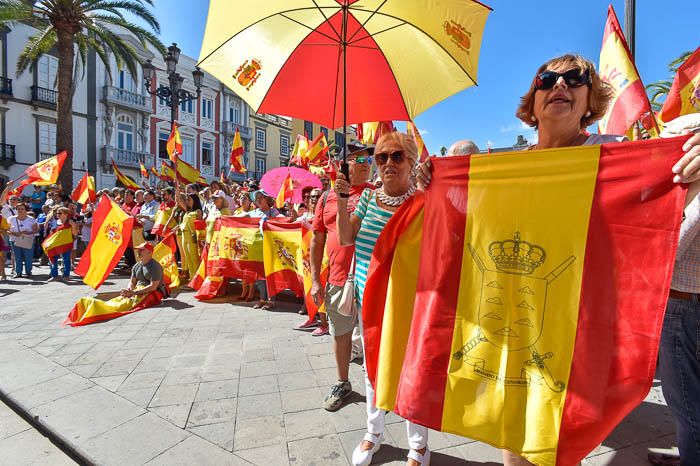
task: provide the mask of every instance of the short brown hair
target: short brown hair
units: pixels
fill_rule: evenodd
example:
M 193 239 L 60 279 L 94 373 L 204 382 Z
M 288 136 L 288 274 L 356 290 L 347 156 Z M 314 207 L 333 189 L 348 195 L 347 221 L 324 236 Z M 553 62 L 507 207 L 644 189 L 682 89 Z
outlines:
M 397 131 L 391 131 L 393 132 L 384 133 L 378 140 L 376 144 L 375 149 L 388 141 L 393 141 L 401 145 L 405 152 L 406 157 L 411 160 L 412 165 L 414 165 L 418 159 L 418 150 L 414 140 L 412 137 L 404 133 Z
M 591 61 L 579 55 L 566 54 L 552 59 L 540 66 L 535 75 L 537 76 L 546 70 L 554 68 L 567 69 L 577 68 L 584 72 L 588 72 L 591 79 L 588 107 L 588 111 L 590 111 L 590 116 L 584 116 L 581 120 L 581 128 L 585 128 L 595 122 L 601 119 L 605 114 L 611 101 L 614 96 L 614 91 L 607 83 L 603 82 L 596 71 L 595 66 Z M 531 120 L 534 115 L 535 78 L 533 79 L 530 88 L 526 94 L 522 96 L 520 104 L 516 112 L 516 116 L 527 125 L 537 128 L 539 122 Z

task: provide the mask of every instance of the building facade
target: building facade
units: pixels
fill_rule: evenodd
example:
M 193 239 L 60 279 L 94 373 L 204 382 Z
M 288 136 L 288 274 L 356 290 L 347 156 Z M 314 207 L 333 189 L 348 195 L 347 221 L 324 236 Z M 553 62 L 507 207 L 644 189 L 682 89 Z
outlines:
M 249 176 L 259 180 L 266 171 L 282 166 L 288 165 L 293 143 L 292 138 L 292 128 L 294 120 L 284 117 L 275 115 L 251 113 L 250 120 L 253 133 L 253 140 L 247 167 L 249 172 Z

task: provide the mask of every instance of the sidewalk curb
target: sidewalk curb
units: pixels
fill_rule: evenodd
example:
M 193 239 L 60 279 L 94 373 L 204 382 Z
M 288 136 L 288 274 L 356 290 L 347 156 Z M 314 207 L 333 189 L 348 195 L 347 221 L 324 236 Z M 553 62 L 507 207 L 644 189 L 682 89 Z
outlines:
M 39 416 L 33 416 L 9 395 L 0 389 L 0 400 L 5 404 L 59 449 L 74 461 L 81 465 L 94 465 L 95 463 L 90 460 L 86 454 L 74 446 L 68 441 L 62 437 L 60 433 L 54 431 L 42 423 Z

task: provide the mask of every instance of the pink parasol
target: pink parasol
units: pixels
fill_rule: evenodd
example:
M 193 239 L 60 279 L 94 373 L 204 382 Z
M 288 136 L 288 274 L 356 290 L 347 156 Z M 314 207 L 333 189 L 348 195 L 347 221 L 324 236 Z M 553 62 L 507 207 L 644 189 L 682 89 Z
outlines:
M 292 202 L 297 203 L 303 202 L 302 193 L 303 188 L 310 186 L 316 188 L 322 189 L 322 184 L 320 180 L 317 176 L 306 170 L 295 167 L 279 167 L 269 171 L 261 178 L 261 187 L 266 193 L 273 197 L 277 196 L 287 175 L 290 174 L 292 179 L 294 189 L 294 193 L 292 198 Z

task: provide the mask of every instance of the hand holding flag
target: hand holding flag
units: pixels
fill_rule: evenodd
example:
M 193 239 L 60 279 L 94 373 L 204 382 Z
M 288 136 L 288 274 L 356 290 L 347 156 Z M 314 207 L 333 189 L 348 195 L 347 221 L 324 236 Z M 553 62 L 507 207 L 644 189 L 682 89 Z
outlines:
M 166 144 L 166 149 L 168 154 L 171 161 L 176 163 L 179 157 L 182 153 L 182 144 L 180 135 L 176 121 L 173 123 L 171 134 Z

